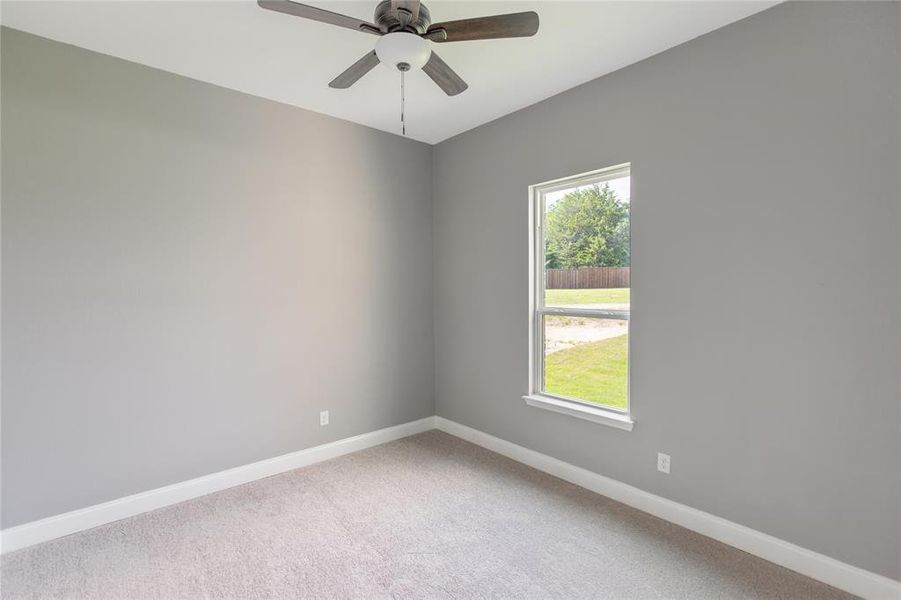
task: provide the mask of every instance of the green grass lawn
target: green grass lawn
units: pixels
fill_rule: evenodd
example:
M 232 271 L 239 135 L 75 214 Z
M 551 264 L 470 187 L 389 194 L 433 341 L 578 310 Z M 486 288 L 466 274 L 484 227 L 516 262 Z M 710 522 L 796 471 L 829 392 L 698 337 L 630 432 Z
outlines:
M 545 304 L 551 306 L 589 304 L 608 304 L 612 303 L 625 304 L 629 303 L 630 299 L 630 288 L 610 288 L 608 289 L 558 289 L 546 290 L 546 297 Z
M 554 395 L 583 400 L 626 410 L 627 402 L 627 359 L 628 351 L 627 336 L 623 335 L 611 339 L 581 344 L 549 354 L 545 360 L 545 390 Z M 609 290 L 553 290 L 559 291 L 588 292 Z

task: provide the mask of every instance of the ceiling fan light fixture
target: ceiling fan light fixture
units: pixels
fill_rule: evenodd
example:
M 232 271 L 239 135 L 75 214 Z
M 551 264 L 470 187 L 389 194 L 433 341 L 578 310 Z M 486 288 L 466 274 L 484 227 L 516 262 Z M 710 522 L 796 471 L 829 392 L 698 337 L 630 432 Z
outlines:
M 401 64 L 407 65 L 405 70 L 422 68 L 430 58 L 431 52 L 428 41 L 412 33 L 402 32 L 393 32 L 380 37 L 375 46 L 375 52 L 380 62 L 393 71 L 399 69 Z

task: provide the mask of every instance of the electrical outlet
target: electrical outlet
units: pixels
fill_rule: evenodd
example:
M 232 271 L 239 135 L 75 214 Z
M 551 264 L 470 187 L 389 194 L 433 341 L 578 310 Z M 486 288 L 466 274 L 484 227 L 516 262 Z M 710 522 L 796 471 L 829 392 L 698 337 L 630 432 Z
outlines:
M 325 426 L 329 424 L 329 411 L 321 411 L 320 414 L 320 424 L 321 426 Z
M 670 455 L 662 453 L 658 453 L 657 462 L 657 467 L 658 471 L 668 474 L 670 473 L 670 465 L 671 459 Z

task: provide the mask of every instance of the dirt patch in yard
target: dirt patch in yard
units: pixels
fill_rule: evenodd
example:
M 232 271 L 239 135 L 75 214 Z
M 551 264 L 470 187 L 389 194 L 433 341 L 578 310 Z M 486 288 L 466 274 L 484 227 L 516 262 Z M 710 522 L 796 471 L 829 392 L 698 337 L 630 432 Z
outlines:
M 575 346 L 582 343 L 594 342 L 613 338 L 628 334 L 628 321 L 605 319 L 570 317 L 548 317 L 545 327 L 545 351 L 546 355 Z

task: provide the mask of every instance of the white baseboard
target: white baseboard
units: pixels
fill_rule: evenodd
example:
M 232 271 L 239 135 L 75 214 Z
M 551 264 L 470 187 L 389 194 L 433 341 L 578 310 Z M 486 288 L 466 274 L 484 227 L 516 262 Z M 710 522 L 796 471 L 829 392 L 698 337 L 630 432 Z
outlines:
M 102 525 L 239 485 L 399 439 L 435 428 L 435 417 L 428 417 L 423 419 L 363 434 L 249 464 L 133 495 L 9 528 L 0 532 L 0 550 L 4 553 Z
M 440 430 L 577 485 L 724 543 L 837 588 L 870 600 L 901 600 L 901 582 L 856 567 L 716 516 L 644 491 L 629 485 L 441 417 L 436 417 L 436 427 Z

